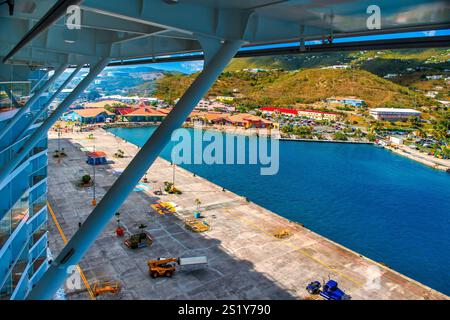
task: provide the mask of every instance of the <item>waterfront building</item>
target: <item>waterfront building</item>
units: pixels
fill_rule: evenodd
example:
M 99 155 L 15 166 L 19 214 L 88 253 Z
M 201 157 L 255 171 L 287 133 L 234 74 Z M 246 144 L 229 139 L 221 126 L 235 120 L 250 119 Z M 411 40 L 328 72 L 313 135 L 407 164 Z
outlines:
M 101 100 L 93 102 L 87 102 L 83 104 L 84 108 L 106 108 L 104 107 L 109 106 L 113 107 L 115 105 L 117 105 L 123 107 L 128 107 L 129 105 L 119 100 L 112 100 L 108 99 L 106 100 Z
M 149 104 L 158 103 L 162 103 L 163 101 L 157 98 L 153 97 L 147 97 L 131 96 L 113 95 L 109 95 L 107 96 L 103 96 L 102 98 L 98 99 L 99 103 L 101 101 L 112 101 L 124 104 L 149 103 Z
M 186 119 L 186 122 L 199 122 L 199 121 L 203 123 L 205 122 L 205 117 L 206 113 L 204 112 L 192 111 L 188 116 Z
M 84 124 L 101 123 L 113 120 L 115 118 L 115 114 L 103 108 L 90 108 L 88 109 L 79 109 L 71 111 L 61 117 L 65 121 L 70 121 L 79 122 Z
M 115 108 L 114 110 L 116 115 L 120 121 L 124 121 L 124 116 L 134 111 L 135 111 L 135 109 L 129 108 Z
M 168 115 L 172 110 L 172 108 L 170 107 L 166 108 L 161 108 L 155 109 L 159 112 L 163 114 Z
M 237 109 L 235 107 L 221 102 L 213 101 L 207 108 L 208 111 L 212 111 L 229 112 L 233 112 Z
M 148 107 L 142 107 L 138 109 L 128 113 L 123 116 L 123 118 L 130 122 L 159 122 L 163 120 L 166 116 L 167 115 L 155 109 Z
M 303 117 L 304 117 L 316 120 L 325 120 L 334 121 L 338 120 L 339 115 L 335 113 L 315 110 L 298 110 L 298 116 Z
M 229 114 L 219 113 L 208 113 L 204 116 L 207 121 L 208 124 L 218 124 L 222 125 L 226 124 Z
M 325 120 L 336 121 L 338 118 L 338 114 L 334 113 L 315 110 L 304 110 L 292 109 L 282 108 L 268 107 L 264 107 L 259 109 L 262 113 L 270 116 L 277 115 L 283 115 L 289 117 L 304 117 L 317 120 Z
M 201 99 L 197 104 L 195 108 L 197 110 L 207 110 L 209 106 L 211 103 L 211 101 L 205 99 Z
M 413 109 L 391 108 L 377 108 L 373 109 L 370 109 L 370 115 L 374 117 L 375 119 L 380 120 L 386 120 L 390 121 L 405 120 L 409 118 L 414 117 L 420 118 L 421 114 L 421 112 Z
M 402 137 L 390 136 L 389 139 L 390 143 L 393 144 L 398 145 L 402 145 L 403 143 L 403 139 Z
M 272 128 L 272 121 L 267 120 L 258 116 L 253 115 L 245 113 L 242 113 L 234 115 L 228 116 L 226 122 L 231 125 L 236 126 L 247 128 Z
M 235 111 L 235 107 L 226 104 L 221 102 L 205 100 L 201 100 L 199 103 L 195 108 L 196 111 L 208 111 L 215 112 L 219 111 L 224 112 L 233 112 Z
M 281 108 L 269 107 L 263 107 L 258 109 L 260 110 L 262 114 L 273 116 L 274 115 L 283 115 L 289 117 L 297 117 L 298 115 L 298 110 L 296 109 Z

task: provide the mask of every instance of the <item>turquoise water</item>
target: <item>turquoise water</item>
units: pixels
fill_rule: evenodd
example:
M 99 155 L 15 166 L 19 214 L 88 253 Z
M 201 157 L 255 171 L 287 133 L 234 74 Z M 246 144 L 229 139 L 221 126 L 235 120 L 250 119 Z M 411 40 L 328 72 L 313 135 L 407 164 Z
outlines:
M 450 174 L 434 170 L 380 148 L 368 145 L 296 142 L 280 141 L 280 166 L 278 174 L 271 176 L 261 176 L 259 165 L 181 165 L 185 168 L 258 204 L 291 220 L 302 223 L 308 228 L 322 235 L 374 260 L 383 262 L 398 271 L 446 294 L 450 294 Z M 155 128 L 137 128 L 133 129 L 115 128 L 111 132 L 141 147 Z M 164 158 L 170 160 L 172 142 L 160 155 Z

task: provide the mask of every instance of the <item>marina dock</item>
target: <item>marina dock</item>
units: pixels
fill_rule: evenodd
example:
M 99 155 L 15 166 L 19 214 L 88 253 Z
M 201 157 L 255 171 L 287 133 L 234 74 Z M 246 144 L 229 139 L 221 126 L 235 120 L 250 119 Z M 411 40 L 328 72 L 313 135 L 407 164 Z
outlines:
M 163 187 L 165 181 L 172 181 L 173 167 L 162 158 L 158 158 L 147 173 L 148 183 L 139 183 L 119 210 L 121 222 L 127 232 L 137 232 L 139 224 L 143 224 L 154 239 L 152 246 L 133 251 L 123 244 L 124 239 L 115 234 L 117 223 L 113 218 L 79 264 L 88 285 L 105 278 L 120 281 L 121 291 L 115 295 L 102 295 L 96 299 L 322 299 L 306 292 L 305 287 L 313 280 L 325 281 L 330 277 L 338 282 L 340 287 L 355 300 L 363 299 L 410 300 L 442 300 L 448 297 L 385 266 L 348 249 L 274 213 L 179 167 L 175 168 L 176 186 L 183 193 L 155 195 L 154 191 Z M 86 163 L 86 151 L 92 151 L 93 147 L 106 153 L 107 159 L 114 162 L 107 165 L 96 166 L 96 197 L 98 202 L 138 151 L 138 147 L 100 129 L 93 131 L 93 139 L 88 138 L 89 133 L 64 133 L 59 142 L 68 157 L 54 158 L 52 152 L 57 149 L 57 134 L 53 131 L 49 133 L 48 198 L 59 227 L 49 217 L 49 246 L 53 255 L 57 255 L 64 244 L 61 232 L 69 239 L 92 210 L 92 187 L 80 187 L 78 183 L 84 174 L 92 175 L 93 167 Z M 147 261 L 161 257 L 187 257 L 192 256 L 207 256 L 209 265 L 203 269 L 187 270 L 180 268 L 173 277 L 152 279 L 148 274 Z M 206 219 L 212 229 L 202 233 L 196 233 L 185 227 L 185 220 L 191 218 L 197 207 L 195 199 L 201 199 L 200 208 L 202 219 Z M 159 201 L 175 203 L 176 213 L 161 215 L 149 206 Z M 89 290 L 79 290 L 68 294 L 68 299 L 90 299 Z M 119 149 L 124 151 L 124 158 L 117 158 L 113 156 Z

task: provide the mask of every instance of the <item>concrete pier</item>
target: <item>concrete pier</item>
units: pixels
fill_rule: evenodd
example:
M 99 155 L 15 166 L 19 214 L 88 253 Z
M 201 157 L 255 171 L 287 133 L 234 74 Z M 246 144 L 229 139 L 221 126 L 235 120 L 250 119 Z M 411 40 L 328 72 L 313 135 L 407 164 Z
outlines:
M 448 299 L 447 295 L 442 294 L 337 244 L 293 222 L 287 220 L 243 198 L 181 168 L 176 168 L 176 187 L 182 191 L 181 195 L 154 195 L 155 190 L 163 189 L 164 181 L 172 181 L 173 168 L 167 161 L 159 157 L 147 173 L 148 182 L 135 189 L 119 210 L 121 221 L 129 232 L 137 232 L 139 224 L 144 224 L 155 239 L 153 246 L 137 250 L 128 249 L 123 243 L 124 239 L 115 235 L 116 222 L 112 220 L 84 257 L 80 265 L 87 280 L 91 285 L 95 280 L 108 279 L 121 281 L 121 293 L 102 295 L 96 299 L 322 299 L 306 293 L 305 286 L 313 280 L 326 280 L 329 276 L 338 281 L 340 287 L 354 299 Z M 94 139 L 88 139 L 89 133 L 63 133 L 60 143 L 68 157 L 54 158 L 52 152 L 57 149 L 57 140 L 55 132 L 49 132 L 49 168 L 48 172 L 49 200 L 62 230 L 69 239 L 92 209 L 92 189 L 77 186 L 83 174 L 93 174 L 93 167 L 86 164 L 85 150 L 103 150 L 114 163 L 96 167 L 96 189 L 97 201 L 102 197 L 137 152 L 137 147 L 97 128 L 93 133 Z M 190 256 L 207 256 L 209 261 L 208 267 L 196 270 L 178 268 L 173 277 L 153 279 L 148 274 L 147 260 L 162 257 L 186 257 Z M 200 199 L 202 215 L 212 226 L 211 230 L 204 233 L 194 233 L 185 228 L 184 219 L 192 217 L 196 208 L 195 199 Z M 64 245 L 61 235 L 50 216 L 49 221 L 49 238 L 51 251 L 56 255 Z M 157 201 L 171 201 L 177 205 L 177 214 L 160 215 L 149 206 Z M 69 299 L 90 299 L 89 294 L 84 290 L 73 292 L 67 289 Z M 119 148 L 124 151 L 125 158 L 113 157 Z M 274 235 L 287 230 L 288 237 L 280 239 Z
M 412 149 L 406 146 L 402 145 L 403 146 L 396 146 L 395 148 L 392 146 L 384 146 L 384 148 L 389 150 L 399 155 L 418 162 L 429 167 L 446 172 L 450 172 L 450 159 L 439 159 L 422 153 L 417 150 Z

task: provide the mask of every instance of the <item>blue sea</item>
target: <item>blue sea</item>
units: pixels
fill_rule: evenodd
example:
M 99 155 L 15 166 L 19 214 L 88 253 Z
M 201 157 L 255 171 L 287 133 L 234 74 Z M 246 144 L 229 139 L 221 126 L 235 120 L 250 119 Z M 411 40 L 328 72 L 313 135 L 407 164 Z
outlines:
M 280 141 L 279 150 L 279 170 L 276 175 L 268 176 L 260 175 L 260 165 L 181 165 L 186 169 L 250 200 L 288 219 L 302 223 L 308 228 L 336 242 L 372 259 L 386 264 L 396 270 L 443 293 L 450 294 L 450 174 L 432 169 L 384 149 L 369 145 Z M 110 132 L 141 147 L 156 128 L 113 128 Z M 172 141 L 160 155 L 170 161 Z

